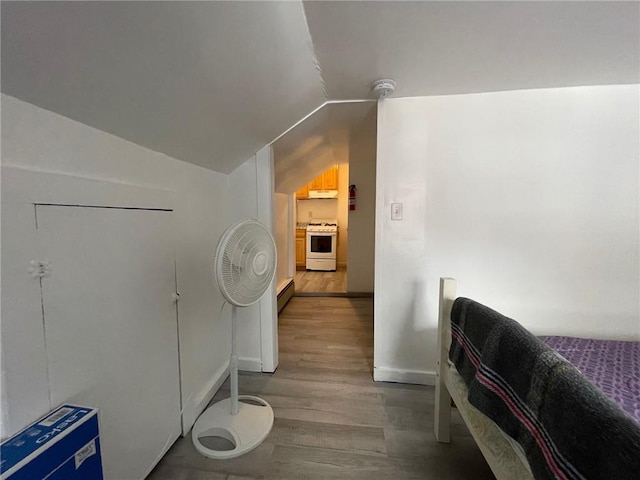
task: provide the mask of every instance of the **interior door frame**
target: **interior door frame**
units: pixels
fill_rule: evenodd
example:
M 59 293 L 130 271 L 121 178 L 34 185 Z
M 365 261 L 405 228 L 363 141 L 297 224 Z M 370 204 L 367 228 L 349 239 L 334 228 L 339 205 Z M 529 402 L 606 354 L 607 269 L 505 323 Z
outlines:
M 259 302 L 261 358 L 262 372 L 275 372 L 278 365 L 277 303 L 277 280 L 275 276 L 267 292 Z M 274 197 L 275 188 L 273 154 L 271 145 L 267 145 L 256 153 L 257 220 L 261 222 L 268 227 L 272 234 L 275 234 Z

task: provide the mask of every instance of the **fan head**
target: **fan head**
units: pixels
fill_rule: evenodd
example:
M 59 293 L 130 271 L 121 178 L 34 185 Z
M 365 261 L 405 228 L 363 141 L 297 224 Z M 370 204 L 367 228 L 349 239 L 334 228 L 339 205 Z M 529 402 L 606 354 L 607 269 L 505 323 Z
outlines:
M 219 242 L 214 259 L 214 268 L 215 276 L 222 294 L 227 301 L 233 305 L 243 307 L 254 304 L 264 295 L 272 281 L 275 273 L 276 257 L 276 248 L 272 235 L 264 225 L 256 220 L 251 219 L 238 222 L 227 229 Z

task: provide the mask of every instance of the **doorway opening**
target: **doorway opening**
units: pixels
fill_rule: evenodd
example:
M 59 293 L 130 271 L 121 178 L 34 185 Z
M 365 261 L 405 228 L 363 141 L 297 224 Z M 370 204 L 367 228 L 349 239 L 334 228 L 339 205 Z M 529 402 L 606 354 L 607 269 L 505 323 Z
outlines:
M 274 222 L 278 255 L 278 304 L 284 306 L 291 296 L 373 296 L 374 256 L 375 180 L 377 135 L 377 103 L 372 102 L 331 102 L 286 132 L 272 143 L 275 199 Z
M 312 180 L 297 190 L 295 207 L 296 225 L 295 238 L 296 270 L 294 278 L 295 294 L 301 296 L 320 296 L 347 295 L 348 201 L 347 189 L 349 178 L 348 162 L 334 164 L 320 173 Z

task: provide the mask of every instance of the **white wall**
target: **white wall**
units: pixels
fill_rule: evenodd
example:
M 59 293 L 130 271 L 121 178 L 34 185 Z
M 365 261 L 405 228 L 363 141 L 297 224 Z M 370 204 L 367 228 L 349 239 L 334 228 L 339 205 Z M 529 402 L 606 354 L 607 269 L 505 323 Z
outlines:
M 331 199 L 302 199 L 296 200 L 297 204 L 297 221 L 306 223 L 311 219 L 330 219 L 337 218 L 338 214 L 338 198 L 333 198 Z
M 374 292 L 374 255 L 376 192 L 376 109 L 372 109 L 360 128 L 356 131 L 350 140 L 349 151 L 349 175 L 347 186 L 354 183 L 357 187 L 357 203 L 355 211 L 348 211 L 349 237 L 349 243 L 347 247 L 348 262 L 347 277 L 347 291 L 352 292 Z
M 472 297 L 523 323 L 534 332 L 640 339 L 639 218 L 639 86 L 634 85 L 535 90 L 468 95 L 382 100 L 379 105 L 378 124 L 375 303 L 375 378 L 429 383 L 435 368 L 438 280 L 439 276 L 457 277 L 460 295 Z M 390 221 L 390 203 L 404 203 L 404 221 Z
M 255 188 L 257 178 L 256 159 L 254 155 L 229 175 L 229 184 L 230 192 L 235 192 L 229 207 L 229 212 L 232 218 L 230 223 L 250 218 L 257 219 L 257 192 Z M 238 353 L 241 370 L 247 370 L 260 371 L 260 337 L 253 334 L 260 331 L 259 314 L 259 304 L 255 304 L 238 310 Z M 231 311 L 231 306 L 225 306 L 225 315 L 230 319 Z
M 275 236 L 273 160 L 271 147 L 267 145 L 229 175 L 230 204 L 228 208 L 232 223 L 239 220 L 253 218 L 263 223 Z M 275 277 L 271 288 L 258 303 L 238 310 L 238 353 L 240 370 L 273 372 L 277 366 L 277 324 L 276 279 Z M 229 316 L 230 311 L 225 310 Z
M 230 324 L 219 317 L 222 298 L 211 276 L 211 256 L 217 242 L 230 220 L 227 176 L 176 160 L 10 97 L 2 95 L 2 319 L 2 437 L 11 434 L 49 409 L 47 377 L 39 287 L 26 273 L 28 262 L 37 256 L 37 246 L 32 232 L 33 202 L 68 203 L 173 208 L 177 233 L 177 274 L 180 293 L 179 315 L 184 421 L 187 429 L 207 402 L 218 382 L 225 379 L 230 349 Z M 252 194 L 248 186 L 245 193 Z
M 294 233 L 295 225 L 293 214 L 293 195 L 276 193 L 274 196 L 275 238 L 277 253 L 277 265 L 276 278 L 277 292 L 279 293 L 293 277 L 293 271 L 295 267 Z

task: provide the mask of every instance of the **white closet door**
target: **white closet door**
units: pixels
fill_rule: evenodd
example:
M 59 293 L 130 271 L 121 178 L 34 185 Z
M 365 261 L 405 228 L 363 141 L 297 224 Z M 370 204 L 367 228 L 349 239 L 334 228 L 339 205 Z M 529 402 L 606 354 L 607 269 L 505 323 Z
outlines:
M 100 427 L 105 478 L 111 480 L 141 480 L 180 434 L 180 408 L 177 315 L 172 295 L 176 290 L 175 259 L 171 212 L 161 211 L 59 206 L 36 206 L 37 228 L 41 259 L 50 262 L 51 276 L 42 279 L 44 323 L 52 405 L 71 402 L 100 408 Z

